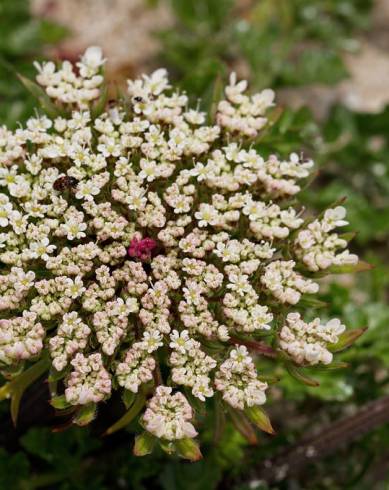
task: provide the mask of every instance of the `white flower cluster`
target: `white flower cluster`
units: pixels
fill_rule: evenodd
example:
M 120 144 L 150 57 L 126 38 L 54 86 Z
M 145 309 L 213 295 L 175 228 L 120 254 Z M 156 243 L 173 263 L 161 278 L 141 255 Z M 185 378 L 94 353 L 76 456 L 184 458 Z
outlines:
M 39 73 L 37 80 L 39 84 L 45 87 L 47 95 L 51 98 L 66 104 L 73 104 L 80 108 L 88 107 L 88 103 L 93 100 L 98 98 L 100 94 L 100 87 L 104 81 L 103 75 L 99 74 L 99 70 L 105 61 L 102 57 L 102 52 L 100 48 L 90 46 L 77 64 L 78 74 L 75 73 L 73 66 L 69 61 L 64 61 L 59 71 L 53 62 L 48 62 L 41 64 L 35 61 L 35 65 Z
M 58 117 L 36 116 L 14 132 L 0 128 L 0 314 L 0 369 L 49 352 L 56 375 L 64 379 L 66 401 L 76 406 L 108 399 L 112 388 L 144 394 L 156 390 L 143 418 L 148 431 L 169 440 L 196 435 L 190 421 L 193 412 L 182 394 L 160 385 L 168 382 L 177 387 L 187 387 L 201 402 L 221 390 L 224 401 L 239 410 L 265 403 L 266 384 L 260 381 L 252 359 L 242 344 L 266 333 L 269 350 L 277 342 L 281 311 L 299 302 L 301 295 L 317 293 L 319 286 L 305 275 L 327 264 L 329 253 L 334 264 L 356 261 L 355 256 L 334 252 L 345 245 L 331 230 L 344 224 L 342 207 L 325 211 L 324 218 L 303 228 L 302 208 L 290 207 L 289 197 L 297 193 L 313 164 L 292 154 L 285 161 L 275 156 L 263 158 L 257 145 L 251 141 L 266 123 L 266 111 L 273 103 L 273 91 L 246 96 L 246 83 L 231 78 L 226 101 L 220 101 L 215 123 L 203 112 L 188 108 L 188 96 L 172 88 L 163 69 L 128 83 L 130 100 L 110 104 L 104 110 L 96 99 L 103 81 L 101 70 L 104 61 L 100 49 L 89 48 L 75 70 L 67 61 L 57 70 L 52 62 L 39 67 L 38 79 L 59 110 Z M 289 353 L 289 344 L 295 349 L 295 334 L 282 332 L 282 347 L 297 361 L 297 354 Z M 315 322 L 310 329 L 309 339 L 314 338 Z
M 172 394 L 172 387 L 158 386 L 153 397 L 149 402 L 146 410 L 143 416 L 143 423 L 147 431 L 155 435 L 156 437 L 166 439 L 170 441 L 188 437 L 193 438 L 198 434 L 190 421 L 193 416 L 192 409 L 184 396 L 179 392 Z
M 335 208 L 326 210 L 321 220 L 315 220 L 307 226 L 307 228 L 299 232 L 296 239 L 296 254 L 304 263 L 310 271 L 317 271 L 329 268 L 333 265 L 338 266 L 358 263 L 358 257 L 347 250 L 337 254 L 338 249 L 344 249 L 347 245 L 347 241 L 338 236 L 336 233 L 331 233 L 334 229 L 349 224 L 344 219 L 346 215 L 346 209 L 340 205 Z
M 338 319 L 332 319 L 324 325 L 322 325 L 319 318 L 314 319 L 311 323 L 306 323 L 302 320 L 299 313 L 289 313 L 286 319 L 286 323 L 282 328 L 280 332 L 280 347 L 291 356 L 296 363 L 301 364 L 315 365 L 319 363 L 328 364 L 332 362 L 333 354 L 326 348 L 328 344 L 332 344 L 337 342 L 340 334 L 344 332 L 345 328 Z
M 233 407 L 242 410 L 246 407 L 265 404 L 266 398 L 265 391 L 268 387 L 267 383 L 260 381 L 254 364 L 245 346 L 240 346 L 231 350 L 229 357 L 220 366 L 215 376 L 215 385 L 217 390 L 221 391 L 223 395 L 223 399 Z
M 317 293 L 319 289 L 319 285 L 311 280 L 305 278 L 294 270 L 296 264 L 293 260 L 285 261 L 277 260 L 267 265 L 261 279 L 262 284 L 282 303 L 297 304 L 300 299 L 302 294 L 313 294 Z
M 226 89 L 227 100 L 221 101 L 218 106 L 217 122 L 222 127 L 227 128 L 229 132 L 234 133 L 251 138 L 255 138 L 260 130 L 265 126 L 268 119 L 264 116 L 268 108 L 272 106 L 275 94 L 272 90 L 268 89 L 264 90 L 260 93 L 250 97 L 244 94 L 247 88 L 247 81 L 241 81 L 237 83 L 236 73 L 232 73 L 230 77 L 230 82 Z

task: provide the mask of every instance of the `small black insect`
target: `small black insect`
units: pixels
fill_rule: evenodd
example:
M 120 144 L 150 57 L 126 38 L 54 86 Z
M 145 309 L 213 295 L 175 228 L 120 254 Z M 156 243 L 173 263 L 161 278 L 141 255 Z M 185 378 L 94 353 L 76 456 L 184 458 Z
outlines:
M 143 102 L 143 98 L 140 96 L 134 96 L 133 99 L 134 101 L 139 103 Z
M 64 191 L 67 189 L 72 188 L 76 188 L 78 183 L 78 181 L 75 177 L 64 176 L 59 178 L 54 182 L 53 187 L 56 191 Z

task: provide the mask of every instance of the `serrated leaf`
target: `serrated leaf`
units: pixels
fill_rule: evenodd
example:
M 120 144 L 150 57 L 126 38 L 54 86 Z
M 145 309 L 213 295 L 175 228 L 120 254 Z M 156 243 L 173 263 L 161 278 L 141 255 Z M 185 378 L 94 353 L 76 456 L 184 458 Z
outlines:
M 198 443 L 194 439 L 188 438 L 185 438 L 174 441 L 174 445 L 178 455 L 184 459 L 194 462 L 202 459 L 202 455 Z
M 364 328 L 350 329 L 344 332 L 340 335 L 337 343 L 328 345 L 328 350 L 334 353 L 342 351 L 346 349 L 352 345 L 367 329 L 367 327 Z
M 90 403 L 81 407 L 73 418 L 73 423 L 79 426 L 85 426 L 92 422 L 96 417 L 97 413 L 97 404 L 95 403 Z
M 133 451 L 134 456 L 144 456 L 152 452 L 155 446 L 157 438 L 148 432 L 146 431 L 136 437 Z
M 270 419 L 267 414 L 262 408 L 258 406 L 253 407 L 249 407 L 245 408 L 244 412 L 253 423 L 260 429 L 265 432 L 269 434 L 276 434 L 271 424 Z
M 320 385 L 320 383 L 306 375 L 303 371 L 302 368 L 298 367 L 291 363 L 287 363 L 286 368 L 289 373 L 293 378 L 302 383 L 308 386 L 316 387 Z

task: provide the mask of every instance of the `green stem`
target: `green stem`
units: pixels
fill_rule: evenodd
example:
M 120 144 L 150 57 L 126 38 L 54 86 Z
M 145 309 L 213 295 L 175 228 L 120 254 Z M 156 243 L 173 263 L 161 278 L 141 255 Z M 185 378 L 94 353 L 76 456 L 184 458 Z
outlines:
M 143 407 L 145 403 L 146 399 L 145 395 L 141 392 L 136 398 L 133 404 L 129 410 L 114 424 L 110 427 L 109 427 L 105 433 L 105 435 L 109 435 L 123 428 L 127 425 L 136 417 Z

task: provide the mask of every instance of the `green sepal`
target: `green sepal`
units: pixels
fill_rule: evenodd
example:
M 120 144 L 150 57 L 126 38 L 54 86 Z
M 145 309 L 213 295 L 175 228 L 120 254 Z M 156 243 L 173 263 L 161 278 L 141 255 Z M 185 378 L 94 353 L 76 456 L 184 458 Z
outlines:
M 194 439 L 190 438 L 185 438 L 174 441 L 174 445 L 178 455 L 182 458 L 194 462 L 199 460 L 203 457 L 198 444 Z
M 340 335 L 337 343 L 327 345 L 328 350 L 334 353 L 342 351 L 350 347 L 367 329 L 367 327 L 363 327 L 365 328 L 361 328 L 351 329 L 347 330 Z
M 96 417 L 97 413 L 97 404 L 92 402 L 92 403 L 87 404 L 82 406 L 81 407 L 77 412 L 73 418 L 73 423 L 79 426 L 85 426 L 92 422 Z
M 149 432 L 145 431 L 143 433 L 135 437 L 135 441 L 133 451 L 134 456 L 144 456 L 150 454 L 153 450 L 155 446 L 157 440 L 155 436 Z
M 249 407 L 245 408 L 244 412 L 248 417 L 259 429 L 269 434 L 276 434 L 271 424 L 270 418 L 267 414 L 261 407 L 257 406 L 252 406 L 254 407 Z
M 51 406 L 56 409 L 61 410 L 63 410 L 68 408 L 72 405 L 68 402 L 67 401 L 65 395 L 57 395 L 59 396 L 52 397 L 50 401 Z
M 254 429 L 252 425 L 248 419 L 245 415 L 243 411 L 237 410 L 228 405 L 227 406 L 229 415 L 234 426 L 238 431 L 251 445 L 255 445 L 258 443 L 257 436 Z
M 301 306 L 313 308 L 323 308 L 327 306 L 328 306 L 328 304 L 314 297 L 306 295 L 303 295 L 300 300 L 299 302 L 299 306 Z
M 1 375 L 6 379 L 10 381 L 14 379 L 20 375 L 24 370 L 25 366 L 24 362 L 18 363 L 20 364 L 10 366 L 6 366 L 2 368 L 1 369 Z
M 161 439 L 160 441 L 159 439 L 159 444 L 162 450 L 169 455 L 173 455 L 176 450 L 174 443 L 171 441 L 169 441 Z
M 129 390 L 124 390 L 122 396 L 122 400 L 127 410 L 129 409 L 134 402 L 137 395 Z
M 293 378 L 302 383 L 308 386 L 315 387 L 319 386 L 320 384 L 319 382 L 311 378 L 304 373 L 302 368 L 297 366 L 292 363 L 286 363 L 286 368 L 288 372 Z
M 375 266 L 367 262 L 360 260 L 355 264 L 335 265 L 334 265 L 327 269 L 329 273 L 334 274 L 353 273 L 362 272 L 370 270 L 372 270 Z
M 68 374 L 69 370 L 69 368 L 66 368 L 61 371 L 57 371 L 54 367 L 52 367 L 49 372 L 48 380 L 50 384 L 51 383 L 58 381 L 62 379 Z

